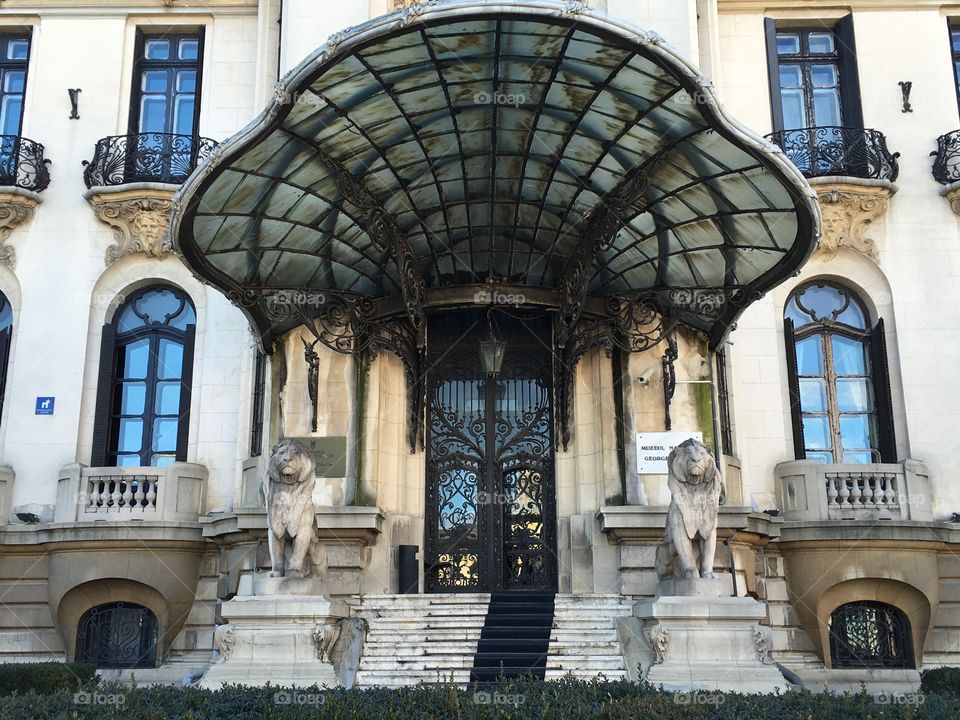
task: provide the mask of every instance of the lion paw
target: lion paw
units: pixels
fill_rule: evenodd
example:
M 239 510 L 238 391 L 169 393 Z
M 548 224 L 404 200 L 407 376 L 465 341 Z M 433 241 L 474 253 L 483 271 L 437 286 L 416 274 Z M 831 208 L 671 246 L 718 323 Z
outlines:
M 269 572 L 269 577 L 283 577 L 284 574 L 283 571 L 273 570 Z
M 302 570 L 292 569 L 287 572 L 287 577 L 298 578 L 302 578 L 307 577 L 307 573 Z
M 694 579 L 699 577 L 699 573 L 695 570 L 686 570 L 682 572 L 682 579 Z
M 701 573 L 701 577 L 705 579 L 715 579 L 718 577 L 716 573 L 712 572 L 706 572 L 702 574 Z

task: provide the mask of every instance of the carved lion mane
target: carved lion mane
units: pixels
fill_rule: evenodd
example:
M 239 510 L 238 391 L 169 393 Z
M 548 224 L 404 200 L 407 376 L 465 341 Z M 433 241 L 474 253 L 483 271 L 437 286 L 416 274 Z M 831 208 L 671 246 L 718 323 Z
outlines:
M 306 559 L 315 538 L 315 507 L 312 499 L 315 483 L 314 464 L 308 450 L 297 440 L 285 439 L 273 448 L 263 483 L 263 489 L 267 509 L 269 547 L 272 567 L 271 576 L 305 577 L 310 574 Z M 285 560 L 285 551 L 288 539 L 293 539 L 293 548 L 288 566 Z
M 659 578 L 671 577 L 688 578 L 714 578 L 713 566 L 716 545 L 718 508 L 724 501 L 724 489 L 721 474 L 714 459 L 705 445 L 697 439 L 688 439 L 673 450 L 668 457 L 668 486 L 671 492 L 671 500 L 667 516 L 664 542 L 657 547 L 656 568 Z

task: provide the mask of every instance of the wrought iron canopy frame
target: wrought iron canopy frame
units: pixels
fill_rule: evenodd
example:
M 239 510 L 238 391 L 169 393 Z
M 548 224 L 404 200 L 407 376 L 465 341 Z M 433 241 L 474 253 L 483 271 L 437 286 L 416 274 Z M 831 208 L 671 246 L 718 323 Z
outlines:
M 501 281 L 559 310 L 562 345 L 574 335 L 587 305 L 621 302 L 643 292 L 659 311 L 704 331 L 715 348 L 749 300 L 798 270 L 814 247 L 819 219 L 814 193 L 779 150 L 725 115 L 708 81 L 657 36 L 590 12 L 581 4 L 534 0 L 521 6 L 489 2 L 422 3 L 335 35 L 280 82 L 273 102 L 253 123 L 218 148 L 177 193 L 171 233 L 187 265 L 203 280 L 223 290 L 248 315 L 265 349 L 301 321 L 299 312 L 276 313 L 278 294 L 344 304 L 371 302 L 375 320 L 405 315 L 418 348 L 423 348 L 423 313 L 431 306 L 461 303 L 460 290 Z M 703 296 L 717 306 L 702 314 Z

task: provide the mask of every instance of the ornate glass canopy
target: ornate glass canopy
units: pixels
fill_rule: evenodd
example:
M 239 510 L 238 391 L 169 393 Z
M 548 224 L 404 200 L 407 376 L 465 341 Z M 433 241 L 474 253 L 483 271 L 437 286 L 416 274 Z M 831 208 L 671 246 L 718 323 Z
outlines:
M 622 297 L 647 296 L 657 308 L 707 332 L 715 345 L 750 300 L 799 268 L 814 246 L 818 223 L 815 197 L 798 171 L 774 147 L 728 118 L 707 81 L 657 36 L 590 13 L 580 4 L 537 1 L 521 5 L 486 2 L 420 4 L 334 36 L 280 82 L 275 100 L 255 122 L 222 145 L 180 190 L 174 215 L 173 236 L 189 266 L 244 308 L 266 343 L 297 321 L 278 316 L 271 306 L 280 290 L 323 294 L 323 298 L 370 298 L 373 315 L 407 314 L 422 341 L 423 304 L 454 296 L 451 288 L 493 283 L 531 289 L 558 309 L 561 345 L 582 314 Z

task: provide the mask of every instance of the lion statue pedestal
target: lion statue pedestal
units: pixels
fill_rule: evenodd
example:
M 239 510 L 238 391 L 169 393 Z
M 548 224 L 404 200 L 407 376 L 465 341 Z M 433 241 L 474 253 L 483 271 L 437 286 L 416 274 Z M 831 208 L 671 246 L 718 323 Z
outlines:
M 733 596 L 732 580 L 727 572 L 716 573 L 714 568 L 718 511 L 724 495 L 721 473 L 709 451 L 700 441 L 691 438 L 677 447 L 668 456 L 668 483 L 671 493 L 664 538 L 656 553 L 656 569 L 660 582 L 654 598 L 638 602 L 633 615 L 642 621 L 642 635 L 648 647 L 645 680 L 668 690 L 685 692 L 724 689 L 747 693 L 785 690 L 789 687 L 769 655 L 771 647 L 770 628 L 762 623 L 766 617 L 766 605 L 752 598 Z
M 359 653 L 356 635 L 364 630 L 346 617 L 348 611 L 341 601 L 330 601 L 313 569 L 311 560 L 316 540 L 315 510 L 312 497 L 315 480 L 313 463 L 306 449 L 295 441 L 285 440 L 273 449 L 263 486 L 266 508 L 266 522 L 271 563 L 271 570 L 257 572 L 241 581 L 238 595 L 221 605 L 221 614 L 227 623 L 216 627 L 215 638 L 220 657 L 199 683 L 202 687 L 219 688 L 223 682 L 250 685 L 310 686 L 314 684 L 331 687 L 352 684 L 352 674 L 343 670 L 356 665 L 349 655 Z

